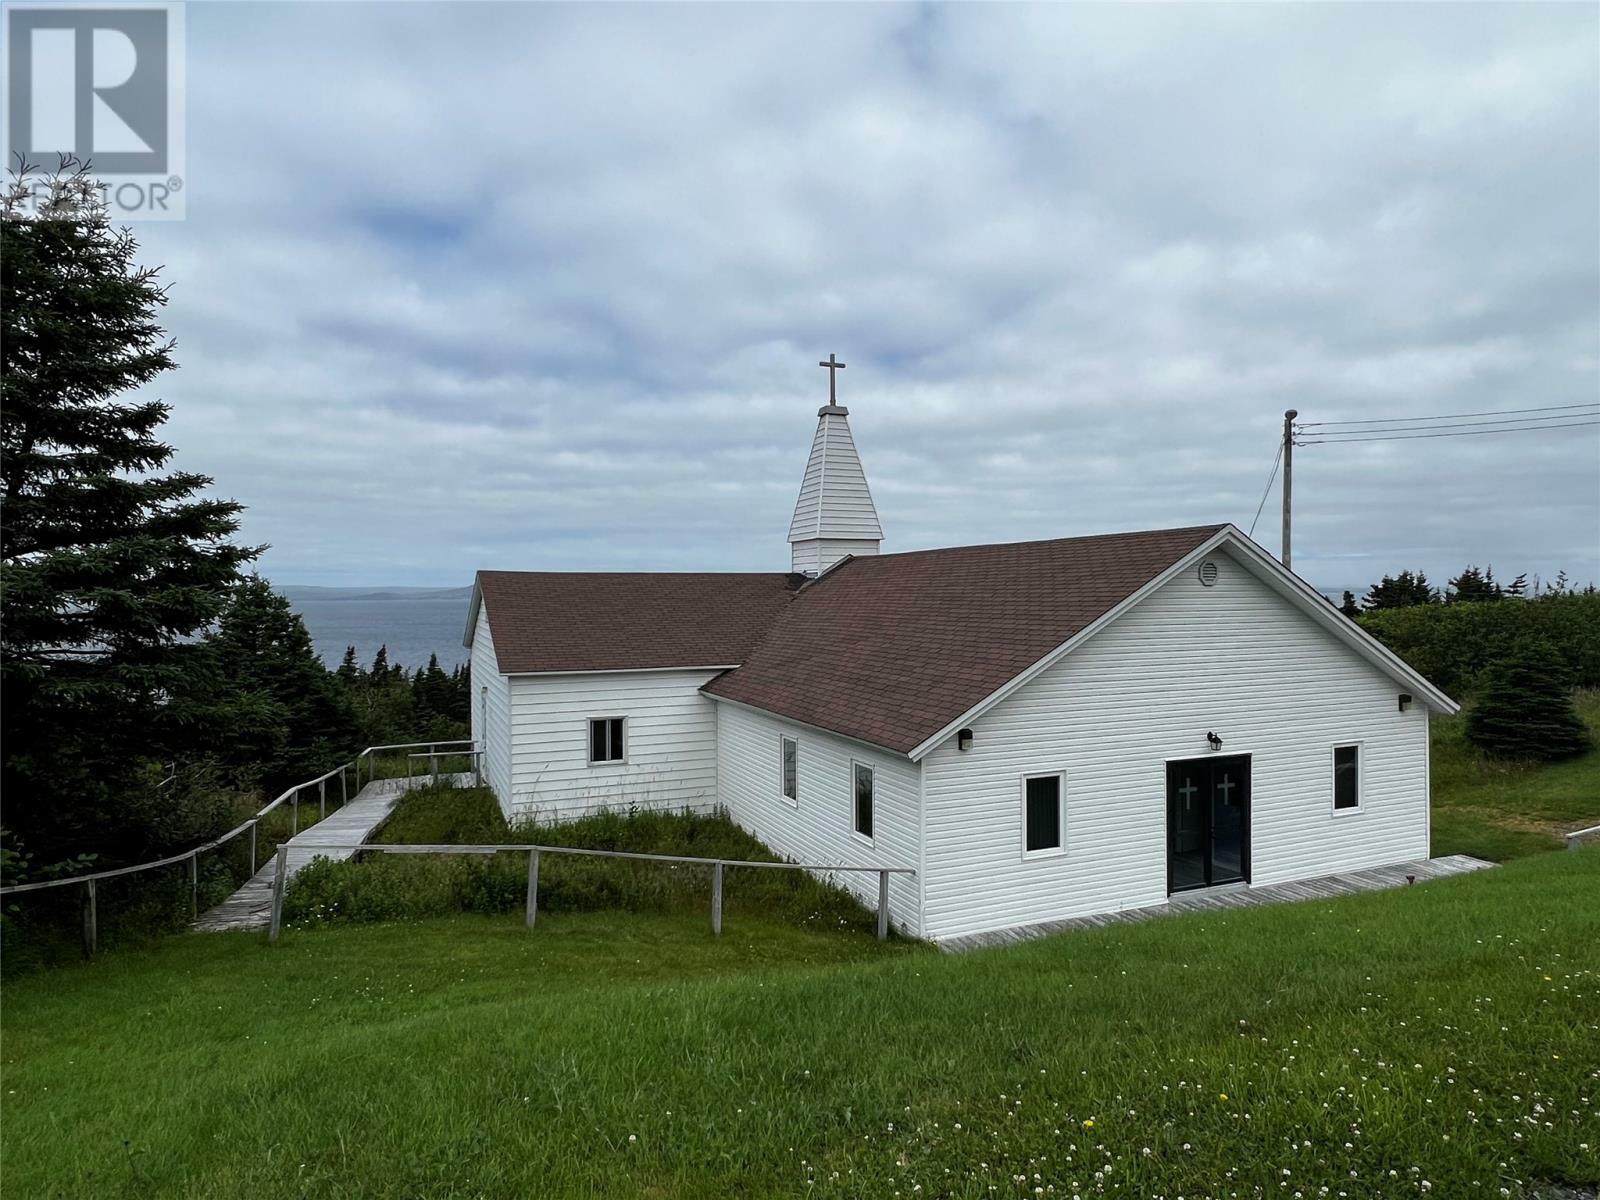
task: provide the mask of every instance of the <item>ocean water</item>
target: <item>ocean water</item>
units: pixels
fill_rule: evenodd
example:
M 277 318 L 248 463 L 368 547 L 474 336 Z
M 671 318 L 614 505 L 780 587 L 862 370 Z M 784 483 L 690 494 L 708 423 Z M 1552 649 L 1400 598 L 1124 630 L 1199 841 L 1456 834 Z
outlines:
M 349 645 L 354 645 L 362 665 L 369 665 L 381 645 L 387 645 L 389 661 L 413 669 L 426 665 L 431 654 L 437 654 L 442 667 L 447 671 L 469 659 L 462 640 L 470 598 L 466 590 L 450 594 L 426 593 L 419 595 L 376 593 L 351 588 L 348 595 L 337 594 L 345 589 L 316 589 L 313 595 L 305 594 L 313 589 L 283 589 L 294 609 L 302 618 L 314 642 L 317 653 L 329 667 L 337 666 Z

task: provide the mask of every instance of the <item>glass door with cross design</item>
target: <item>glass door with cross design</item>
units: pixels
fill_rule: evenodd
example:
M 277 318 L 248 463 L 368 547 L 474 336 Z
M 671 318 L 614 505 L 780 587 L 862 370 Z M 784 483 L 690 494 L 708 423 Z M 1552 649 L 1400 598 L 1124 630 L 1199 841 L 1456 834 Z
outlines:
M 1248 879 L 1249 870 L 1249 839 L 1250 757 L 1226 756 L 1168 762 L 1167 770 L 1167 820 L 1169 893 Z

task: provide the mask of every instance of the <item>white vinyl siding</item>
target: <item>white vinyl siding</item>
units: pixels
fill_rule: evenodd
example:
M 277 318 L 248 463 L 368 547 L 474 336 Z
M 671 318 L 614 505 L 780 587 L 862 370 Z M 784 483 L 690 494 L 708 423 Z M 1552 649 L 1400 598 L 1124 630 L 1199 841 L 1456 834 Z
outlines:
M 511 777 L 511 758 L 508 679 L 500 673 L 485 608 L 480 605 L 470 650 L 471 710 L 471 732 L 473 738 L 485 752 L 482 763 L 484 781 L 504 804 Z
M 719 671 L 683 670 L 510 676 L 510 707 L 514 746 L 509 795 L 502 794 L 502 806 L 509 816 L 537 816 L 540 820 L 567 819 L 603 809 L 690 809 L 707 812 L 716 805 L 716 709 L 697 689 Z M 590 762 L 590 718 L 625 717 L 623 761 Z
M 718 796 L 735 821 L 789 860 L 815 863 L 905 867 L 919 867 L 919 766 L 900 755 L 787 722 L 779 718 L 729 702 L 718 703 Z M 918 933 L 920 896 L 917 876 L 890 876 L 890 918 L 897 928 Z M 854 782 L 853 767 L 857 763 L 873 768 L 874 836 L 870 845 L 853 832 Z M 800 768 L 800 800 L 797 808 L 784 798 L 772 751 L 783 735 L 797 739 Z M 853 872 L 834 875 L 832 881 L 854 892 L 870 908 L 876 908 L 878 876 Z
M 925 852 L 924 935 L 942 937 L 1159 903 L 1167 897 L 1165 761 L 1209 754 L 1205 734 L 1212 729 L 1224 738 L 1222 755 L 1251 755 L 1250 881 L 1274 883 L 1418 858 L 1428 855 L 1427 709 L 1397 712 L 1397 685 L 1249 572 L 1229 552 L 1218 550 L 1216 586 L 1202 587 L 1195 571 L 1182 572 L 1091 639 L 971 723 L 975 738 L 969 752 L 959 753 L 953 735 L 924 758 Z M 1063 852 L 1053 856 L 1018 856 L 1022 838 L 1018 775 L 1064 772 L 1067 816 Z M 1335 814 L 1331 804 L 1330 747 L 1361 742 L 1362 807 Z
M 792 543 L 792 570 L 798 573 L 816 575 L 847 556 L 860 557 L 877 555 L 880 551 L 880 542 L 872 540 L 823 539 L 811 539 Z

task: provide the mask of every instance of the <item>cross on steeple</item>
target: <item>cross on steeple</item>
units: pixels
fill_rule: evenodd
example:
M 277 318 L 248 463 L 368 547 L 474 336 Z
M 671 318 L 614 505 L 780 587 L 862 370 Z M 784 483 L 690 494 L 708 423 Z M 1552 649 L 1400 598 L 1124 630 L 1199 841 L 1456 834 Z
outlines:
M 829 359 L 825 361 L 819 361 L 818 365 L 830 370 L 830 406 L 837 406 L 836 395 L 836 373 L 838 369 L 843 369 L 848 365 L 837 361 L 835 353 L 830 353 Z

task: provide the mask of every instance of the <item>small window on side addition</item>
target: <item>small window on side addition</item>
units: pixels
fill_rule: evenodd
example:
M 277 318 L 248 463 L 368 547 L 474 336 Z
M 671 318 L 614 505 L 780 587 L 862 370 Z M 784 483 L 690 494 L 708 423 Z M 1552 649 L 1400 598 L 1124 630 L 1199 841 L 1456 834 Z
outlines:
M 624 717 L 608 718 L 590 718 L 589 723 L 589 760 L 591 764 L 625 761 Z
M 783 796 L 789 800 L 798 803 L 797 772 L 798 745 L 796 739 L 784 736 L 781 739 L 781 786 Z
M 1333 755 L 1333 807 L 1336 811 L 1357 809 L 1360 805 L 1359 746 L 1355 745 L 1334 746 Z
M 854 763 L 853 776 L 853 826 L 856 833 L 868 839 L 873 838 L 874 816 L 874 799 L 873 792 L 874 776 L 872 767 Z
M 1029 855 L 1059 852 L 1062 848 L 1062 791 L 1060 774 L 1027 777 L 1024 782 L 1024 852 Z

